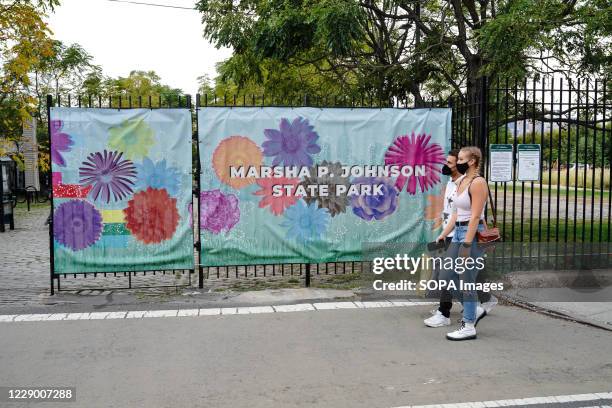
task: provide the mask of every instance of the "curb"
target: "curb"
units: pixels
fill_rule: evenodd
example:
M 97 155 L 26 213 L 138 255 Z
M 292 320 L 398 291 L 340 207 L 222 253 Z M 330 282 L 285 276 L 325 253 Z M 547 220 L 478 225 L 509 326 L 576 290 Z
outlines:
M 578 323 L 600 329 L 612 332 L 612 327 L 595 321 L 574 316 L 552 309 L 543 307 L 521 300 L 519 300 L 509 295 L 495 294 L 498 298 L 510 304 L 521 308 L 552 317 L 564 320 Z

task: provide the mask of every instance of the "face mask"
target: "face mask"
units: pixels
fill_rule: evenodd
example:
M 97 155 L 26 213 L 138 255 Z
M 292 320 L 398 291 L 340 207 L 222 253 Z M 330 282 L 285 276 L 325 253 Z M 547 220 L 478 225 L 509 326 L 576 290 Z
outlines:
M 465 174 L 467 171 L 469 167 L 469 165 L 466 161 L 465 163 L 457 163 L 456 167 L 458 172 L 461 174 Z
M 442 168 L 442 174 L 448 176 L 450 176 L 452 173 L 452 171 L 449 166 L 445 164 Z

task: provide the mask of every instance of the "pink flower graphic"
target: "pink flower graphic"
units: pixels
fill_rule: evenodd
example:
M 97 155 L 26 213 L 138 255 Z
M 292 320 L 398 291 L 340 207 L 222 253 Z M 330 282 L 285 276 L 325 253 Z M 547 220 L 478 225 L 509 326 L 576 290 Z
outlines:
M 295 204 L 299 198 L 293 195 L 287 195 L 286 190 L 282 188 L 280 196 L 273 196 L 273 185 L 291 185 L 295 188 L 300 183 L 300 179 L 296 178 L 272 177 L 257 179 L 257 183 L 261 189 L 252 194 L 263 197 L 259 202 L 259 207 L 262 208 L 269 206 L 270 211 L 275 215 L 281 215 L 289 207 Z
M 440 181 L 439 173 L 441 172 L 441 167 L 445 161 L 445 157 L 441 146 L 436 143 L 429 143 L 431 135 L 420 134 L 416 135 L 413 131 L 410 136 L 406 135 L 397 137 L 387 151 L 385 155 L 385 165 L 413 166 L 425 166 L 425 175 L 413 176 L 408 177 L 400 175 L 395 184 L 400 192 L 404 189 L 404 185 L 407 185 L 406 190 L 412 195 L 416 194 L 417 186 L 417 178 L 422 193 L 431 188 Z
M 200 195 L 200 227 L 215 234 L 219 234 L 223 231 L 229 232 L 238 222 L 240 218 L 239 199 L 233 194 L 225 194 L 217 189 L 215 190 L 202 191 Z
M 66 162 L 62 155 L 62 152 L 67 152 L 71 151 L 71 148 L 74 143 L 69 135 L 61 131 L 64 123 L 60 120 L 50 120 L 51 144 L 51 157 L 52 163 L 59 165 L 57 166 L 66 167 Z

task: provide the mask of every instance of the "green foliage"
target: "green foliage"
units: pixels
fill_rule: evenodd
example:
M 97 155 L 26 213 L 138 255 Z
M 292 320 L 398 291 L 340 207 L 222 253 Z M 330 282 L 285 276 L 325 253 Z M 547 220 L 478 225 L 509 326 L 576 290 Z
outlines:
M 200 0 L 195 5 L 202 15 L 205 37 L 219 46 L 233 47 L 234 55 L 222 64 L 217 86 L 241 88 L 246 85 L 268 88 L 266 81 L 280 76 L 273 71 L 294 69 L 296 74 L 304 72 L 320 78 L 316 81 L 337 83 L 332 89 L 384 100 L 409 98 L 419 105 L 427 98 L 442 99 L 454 95 L 470 100 L 475 97 L 479 78 L 486 74 L 493 80 L 500 78 L 521 79 L 546 72 L 559 72 L 569 75 L 610 74 L 611 61 L 612 5 L 607 0 L 541 0 L 503 0 L 494 2 L 466 0 L 447 2 L 436 0 L 424 2 L 407 1 L 295 0 Z M 305 82 L 299 74 L 299 80 L 288 80 L 283 85 L 296 94 L 303 89 Z
M 44 20 L 45 13 L 59 3 L 55 0 L 42 1 L 8 0 L 0 0 L 0 137 L 17 138 L 21 132 L 22 121 L 27 118 L 33 110 L 36 101 L 28 91 L 30 84 L 30 72 L 43 59 L 52 56 L 54 52 L 50 38 L 50 32 Z
M 324 97 L 333 98 L 334 95 L 339 96 L 358 97 L 358 92 L 346 83 L 357 82 L 349 78 L 344 82 L 339 82 L 330 76 L 320 75 L 317 69 L 311 65 L 297 66 L 285 66 L 272 59 L 264 59 L 260 64 L 252 64 L 244 59 L 249 57 L 236 55 L 217 66 L 218 76 L 214 84 L 208 77 L 201 77 L 199 93 L 208 95 L 208 104 L 213 103 L 216 96 L 218 103 L 223 103 L 223 99 L 227 98 L 228 103 L 232 103 L 235 96 L 237 104 L 252 104 L 254 97 L 259 104 L 265 96 L 266 103 L 283 104 L 301 104 L 305 95 L 313 102 Z
M 486 74 L 514 78 L 524 78 L 530 73 L 539 73 L 545 70 L 553 69 L 558 72 L 590 73 L 609 74 L 612 63 L 612 44 L 609 40 L 612 30 L 612 4 L 608 1 L 582 1 L 544 0 L 535 2 L 530 0 L 512 0 L 499 3 L 501 7 L 495 18 L 490 20 L 477 31 L 477 38 L 486 61 L 483 70 Z
M 93 86 L 88 91 L 94 95 L 100 95 L 104 97 L 116 96 L 120 95 L 126 100 L 131 97 L 134 104 L 142 97 L 142 104 L 148 106 L 148 98 L 151 97 L 151 106 L 159 106 L 161 97 L 161 105 L 167 105 L 171 100 L 175 100 L 177 96 L 182 94 L 182 90 L 162 83 L 160 77 L 153 71 L 131 71 L 127 77 L 107 78 L 100 80 L 98 87 Z

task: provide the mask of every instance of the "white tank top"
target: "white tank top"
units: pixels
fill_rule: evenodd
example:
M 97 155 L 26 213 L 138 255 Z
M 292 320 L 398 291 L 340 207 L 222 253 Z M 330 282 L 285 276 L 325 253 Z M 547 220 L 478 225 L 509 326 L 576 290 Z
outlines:
M 471 206 L 471 200 L 469 194 L 469 185 L 461 194 L 457 193 L 455 197 L 454 204 L 454 208 L 457 214 L 457 217 L 456 221 L 461 222 L 469 221 L 472 215 Z M 484 206 L 483 208 L 480 219 L 484 219 L 485 211 Z

